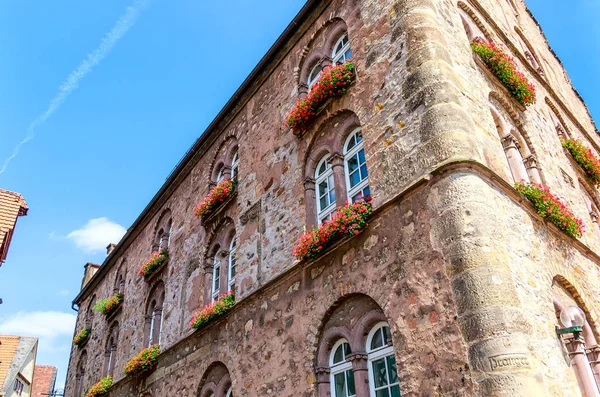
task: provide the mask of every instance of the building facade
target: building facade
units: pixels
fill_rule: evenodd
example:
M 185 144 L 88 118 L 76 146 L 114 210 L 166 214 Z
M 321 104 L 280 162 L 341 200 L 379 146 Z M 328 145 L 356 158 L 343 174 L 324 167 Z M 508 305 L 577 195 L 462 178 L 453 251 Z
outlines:
M 32 384 L 34 377 L 34 370 L 37 353 L 38 343 L 38 338 L 32 337 L 4 335 L 0 335 L 0 396 L 13 397 L 28 397 L 33 396 L 32 391 Z
M 65 396 L 79 397 L 104 375 L 115 378 L 109 396 L 418 396 L 566 396 L 597 395 L 597 360 L 600 230 L 597 223 L 600 194 L 560 141 L 573 137 L 598 154 L 600 141 L 591 117 L 532 15 L 521 0 L 310 0 L 197 142 L 101 266 L 90 273 L 74 303 L 78 309 L 76 331 L 91 329 L 87 342 L 71 350 Z M 373 212 L 366 227 L 351 238 L 343 238 L 314 259 L 296 260 L 291 251 L 303 232 L 331 216 L 332 212 L 363 193 L 372 196 Z M 297 100 L 309 95 L 323 67 L 351 58 L 356 66 L 356 79 L 345 94 L 326 101 L 303 133 L 293 134 L 284 121 Z M 515 99 L 471 49 L 470 40 L 478 37 L 500 43 L 536 89 L 537 103 L 526 107 Z M 566 203 L 588 228 L 581 238 L 571 237 L 543 218 L 513 186 L 521 180 L 545 184 Z M 235 291 L 235 305 L 226 313 L 195 330 L 189 326 L 195 312 L 229 290 Z M 220 180 L 237 179 L 236 193 L 201 220 L 193 210 Z M 131 357 L 153 343 L 162 347 L 155 370 L 142 376 L 125 377 L 122 369 Z M 571 326 L 558 318 L 574 306 L 582 310 L 584 343 L 572 335 L 558 336 L 556 329 Z M 168 260 L 149 278 L 137 272 L 153 252 L 168 249 Z M 123 293 L 121 308 L 107 317 L 91 310 L 98 300 Z

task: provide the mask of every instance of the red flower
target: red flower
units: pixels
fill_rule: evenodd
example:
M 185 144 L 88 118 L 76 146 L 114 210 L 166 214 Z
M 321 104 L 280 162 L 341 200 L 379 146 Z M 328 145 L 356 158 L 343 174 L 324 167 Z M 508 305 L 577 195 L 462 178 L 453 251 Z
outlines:
M 159 252 L 153 252 L 149 260 L 140 267 L 138 274 L 142 277 L 147 278 L 154 273 L 154 271 L 167 261 L 169 257 L 169 253 L 167 249 L 164 249 Z
M 237 182 L 228 178 L 222 181 L 211 190 L 209 194 L 205 197 L 201 203 L 196 206 L 195 214 L 204 220 L 211 213 L 223 202 L 227 199 L 234 193 L 237 186 Z

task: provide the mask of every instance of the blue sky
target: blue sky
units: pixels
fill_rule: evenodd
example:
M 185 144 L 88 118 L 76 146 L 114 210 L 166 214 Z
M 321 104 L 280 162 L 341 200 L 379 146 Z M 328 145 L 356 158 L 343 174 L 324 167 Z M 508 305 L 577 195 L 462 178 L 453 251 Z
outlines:
M 61 98 L 65 99 L 34 130 L 35 134 L 0 175 L 0 187 L 22 193 L 30 206 L 29 216 L 20 219 L 6 263 L 0 269 L 1 288 L 0 333 L 36 334 L 41 337 L 37 363 L 60 366 L 58 385 L 63 385 L 75 317 L 70 302 L 78 291 L 85 262 L 101 263 L 105 256 L 104 245 L 120 236 L 143 209 L 196 138 L 202 132 L 303 5 L 303 0 L 206 2 L 197 0 L 105 1 L 62 0 L 50 2 L 23 0 L 0 2 L 0 104 L 0 167 L 29 132 L 31 124 L 45 114 L 68 76 L 74 77 Z M 595 94 L 600 87 L 595 71 L 600 69 L 600 57 L 598 52 L 600 7 L 596 0 L 529 0 L 529 4 L 593 114 L 600 118 L 600 100 Z M 110 51 L 97 50 L 106 35 L 113 45 Z M 121 30 L 110 36 L 116 24 Z

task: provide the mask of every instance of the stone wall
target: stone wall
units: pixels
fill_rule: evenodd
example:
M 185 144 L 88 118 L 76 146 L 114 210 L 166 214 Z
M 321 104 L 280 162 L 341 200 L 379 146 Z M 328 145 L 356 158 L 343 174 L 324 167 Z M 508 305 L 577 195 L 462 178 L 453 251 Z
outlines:
M 590 325 L 596 323 L 600 232 L 589 213 L 588 200 L 600 207 L 596 191 L 561 146 L 556 126 L 597 150 L 600 141 L 587 111 L 537 25 L 519 0 L 443 1 L 426 0 L 337 0 L 317 2 L 286 42 L 204 142 L 109 257 L 80 296 L 76 332 L 93 319 L 91 337 L 83 349 L 73 348 L 67 379 L 67 397 L 73 396 L 77 363 L 84 348 L 88 354 L 84 390 L 101 377 L 109 322 L 88 310 L 93 301 L 113 294 L 118 274 L 126 274 L 124 308 L 115 316 L 119 329 L 114 395 L 129 395 L 148 390 L 154 395 L 196 395 L 203 374 L 216 361 L 228 368 L 236 395 L 316 395 L 315 357 L 325 318 L 338 305 L 381 308 L 392 329 L 403 395 L 575 395 L 578 387 L 553 334 L 556 322 L 552 301 L 552 283 L 559 275 L 573 284 L 586 308 Z M 291 255 L 292 245 L 311 223 L 304 183 L 321 147 L 330 147 L 343 138 L 342 125 L 349 119 L 357 120 L 363 131 L 371 190 L 377 212 L 366 231 L 313 263 L 298 263 Z M 327 103 L 305 135 L 299 139 L 284 127 L 284 118 L 302 91 L 301 82 L 312 54 L 326 43 L 331 29 L 346 25 L 357 69 L 357 81 L 345 96 Z M 534 153 L 542 181 L 567 202 L 589 227 L 578 243 L 542 221 L 517 192 L 489 106 L 497 108 Z M 206 303 L 212 247 L 223 229 L 232 225 L 237 239 L 238 267 L 236 281 L 237 306 L 223 319 L 193 334 L 187 325 L 194 311 Z M 461 16 L 480 34 L 505 44 L 537 91 L 538 103 L 526 109 L 516 104 L 473 57 Z M 162 281 L 166 285 L 161 343 L 164 352 L 158 370 L 146 379 L 122 380 L 120 368 L 143 346 L 145 309 L 151 287 Z M 195 205 L 209 192 L 217 167 L 237 146 L 239 155 L 238 195 L 204 223 L 193 215 Z M 137 274 L 138 268 L 149 256 L 165 217 L 172 218 L 169 264 L 149 283 Z

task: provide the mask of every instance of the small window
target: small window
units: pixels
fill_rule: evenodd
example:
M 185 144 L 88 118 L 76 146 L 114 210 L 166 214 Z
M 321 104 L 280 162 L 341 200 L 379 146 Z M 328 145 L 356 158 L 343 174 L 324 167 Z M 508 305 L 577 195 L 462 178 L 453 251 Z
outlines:
M 351 353 L 349 345 L 347 341 L 342 339 L 333 346 L 330 358 L 330 372 L 331 394 L 334 397 L 351 397 L 356 396 L 356 390 L 354 380 L 354 375 L 351 362 L 347 361 L 346 357 Z
M 238 152 L 236 151 L 233 157 L 231 167 L 231 178 L 232 180 L 236 180 L 238 175 L 238 162 L 239 164 L 238 156 Z
M 344 34 L 337 42 L 333 48 L 332 57 L 332 62 L 334 65 L 338 63 L 342 63 L 348 60 L 352 57 L 352 53 L 349 40 L 347 34 Z
M 218 253 L 214 255 L 213 266 L 213 272 L 212 295 L 212 302 L 216 301 L 218 298 L 220 294 L 220 262 L 218 259 Z
M 367 347 L 369 366 L 369 383 L 371 390 L 371 396 L 382 396 L 399 397 L 401 396 L 396 364 L 390 329 L 388 323 L 380 323 L 371 330 L 367 339 Z
M 224 167 L 221 167 L 217 175 L 216 182 L 217 184 L 224 180 Z
M 235 236 L 230 243 L 228 259 L 228 287 L 231 292 L 235 289 L 236 260 L 236 241 Z
M 319 224 L 326 220 L 330 220 L 336 206 L 335 186 L 332 166 L 327 160 L 327 156 L 325 156 L 319 163 L 316 169 L 315 175 L 317 195 L 316 199 L 317 201 L 317 219 Z
M 358 128 L 349 136 L 344 147 L 344 158 L 347 188 L 349 201 L 354 202 L 365 197 L 370 196 L 370 191 L 368 177 L 368 173 L 363 145 L 362 131 Z
M 320 65 L 316 65 L 312 70 L 310 74 L 309 75 L 307 82 L 308 87 L 309 91 L 317 82 L 320 76 L 322 69 Z

